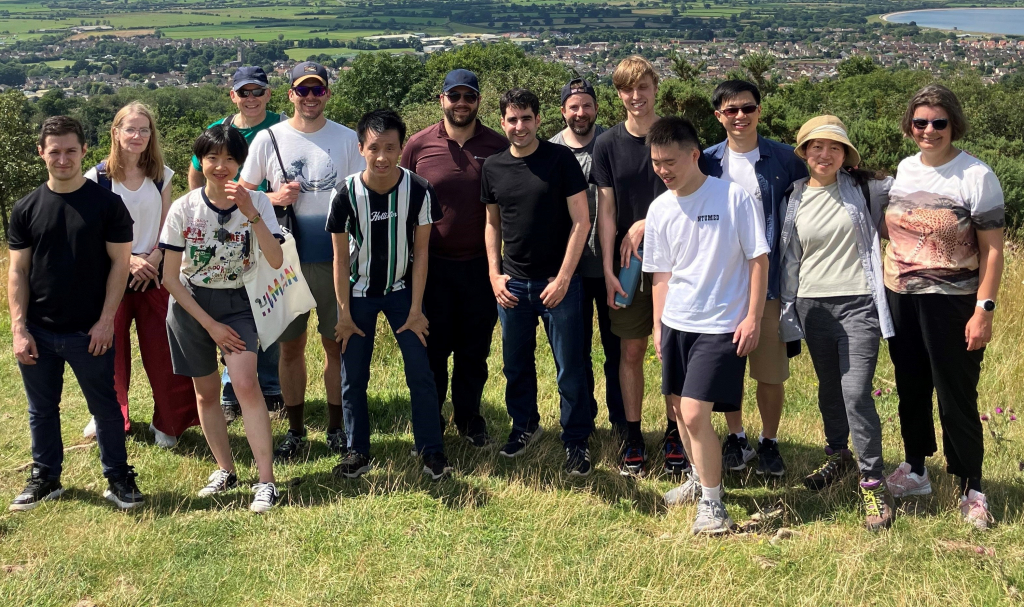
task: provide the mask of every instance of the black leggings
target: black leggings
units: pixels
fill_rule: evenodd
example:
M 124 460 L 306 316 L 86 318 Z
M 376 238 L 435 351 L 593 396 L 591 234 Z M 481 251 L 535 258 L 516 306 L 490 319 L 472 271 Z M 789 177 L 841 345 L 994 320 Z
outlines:
M 966 349 L 965 328 L 975 309 L 976 295 L 899 294 L 887 289 L 887 298 L 895 326 L 895 336 L 889 340 L 890 357 L 894 366 L 899 403 L 899 415 L 906 456 L 911 457 L 925 457 L 934 454 L 937 448 L 932 412 L 932 392 L 937 393 L 944 452 L 947 463 L 947 472 L 965 478 L 981 479 L 984 450 L 984 430 L 979 416 L 977 387 L 985 349 L 970 351 Z

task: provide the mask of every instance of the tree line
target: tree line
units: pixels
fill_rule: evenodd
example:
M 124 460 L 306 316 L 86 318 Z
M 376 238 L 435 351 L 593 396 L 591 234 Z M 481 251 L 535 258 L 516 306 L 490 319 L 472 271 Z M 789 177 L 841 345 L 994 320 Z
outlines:
M 445 73 L 459 66 L 478 73 L 482 91 L 481 120 L 490 127 L 499 129 L 498 98 L 503 91 L 513 87 L 530 88 L 542 101 L 540 136 L 549 137 L 565 126 L 558 111 L 561 85 L 578 75 L 565 66 L 530 56 L 515 44 L 469 45 L 422 59 L 415 56 L 365 52 L 354 59 L 332 87 L 333 94 L 325 113 L 331 119 L 353 127 L 364 111 L 384 107 L 398 110 L 412 133 L 442 119 L 437 99 Z M 35 154 L 36 128 L 49 115 L 68 114 L 79 118 L 86 127 L 90 149 L 86 164 L 99 162 L 109 149 L 109 126 L 117 110 L 132 100 L 144 101 L 155 110 L 167 164 L 175 171 L 175 194 L 184 192 L 192 143 L 206 125 L 235 111 L 224 87 L 209 86 L 186 89 L 123 88 L 112 94 L 65 98 L 59 90 L 31 102 L 16 90 L 0 97 L 0 181 L 0 219 L 6 237 L 7 218 L 14 202 L 46 178 L 42 162 Z M 913 92 L 935 79 L 930 73 L 910 70 L 883 70 L 861 59 L 840 65 L 839 79 L 814 83 L 806 80 L 779 87 L 771 80 L 771 66 L 746 61 L 744 75 L 765 87 L 760 133 L 791 144 L 800 126 L 811 116 L 829 113 L 843 118 L 867 168 L 893 172 L 901 159 L 916 152 L 915 144 L 903 137 L 898 123 Z M 1024 77 L 1011 77 L 998 84 L 984 85 L 978 72 L 965 70 L 941 80 L 959 96 L 972 127 L 960 146 L 993 167 L 1005 191 L 1008 225 L 1014 230 L 1024 222 L 1024 94 Z M 715 118 L 709 96 L 716 83 L 700 81 L 677 60 L 680 75 L 661 81 L 657 112 L 687 116 L 698 128 L 704 145 L 724 140 L 725 133 Z M 594 78 L 599 98 L 599 123 L 610 126 L 624 119 L 624 111 L 608 78 Z M 268 109 L 291 112 L 285 85 L 276 87 Z

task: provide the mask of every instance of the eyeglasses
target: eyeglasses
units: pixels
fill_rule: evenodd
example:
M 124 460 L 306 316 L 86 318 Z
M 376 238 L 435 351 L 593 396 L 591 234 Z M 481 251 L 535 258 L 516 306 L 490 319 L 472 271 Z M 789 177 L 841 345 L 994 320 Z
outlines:
M 322 85 L 309 86 L 299 85 L 301 86 L 296 86 L 291 89 L 297 96 L 305 98 L 311 93 L 315 97 L 321 97 L 327 94 L 328 88 Z
M 478 94 L 474 92 L 467 92 L 463 93 L 459 92 L 448 92 L 444 94 L 451 103 L 456 103 L 464 99 L 467 103 L 472 104 L 476 102 L 479 98 Z
M 152 133 L 151 129 L 147 128 L 136 128 L 132 127 L 122 128 L 118 127 L 119 130 L 130 137 L 137 135 L 144 138 L 149 137 Z
M 949 123 L 949 119 L 939 119 L 929 120 L 921 118 L 914 118 L 911 122 L 914 129 L 924 131 L 930 123 L 932 128 L 937 131 L 941 131 L 946 129 Z
M 238 96 L 244 98 L 251 97 L 262 97 L 266 92 L 267 94 L 267 89 L 263 88 L 258 88 L 256 89 L 240 89 L 235 91 Z
M 728 117 L 736 117 L 741 110 L 746 115 L 750 115 L 757 111 L 759 107 L 756 103 L 739 107 L 727 107 L 718 111 Z
M 216 233 L 216 238 L 220 244 L 224 244 L 231 238 L 231 233 L 227 229 L 223 227 L 230 219 L 232 213 L 221 213 L 217 213 L 218 223 L 221 226 Z

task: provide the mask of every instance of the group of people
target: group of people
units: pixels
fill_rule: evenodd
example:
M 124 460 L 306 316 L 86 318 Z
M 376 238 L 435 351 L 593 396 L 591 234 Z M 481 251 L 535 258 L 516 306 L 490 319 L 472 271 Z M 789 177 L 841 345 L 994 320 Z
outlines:
M 503 136 L 479 122 L 480 90 L 476 74 L 459 68 L 446 75 L 439 99 L 444 119 L 409 138 L 400 116 L 387 108 L 364 114 L 354 131 L 323 116 L 331 94 L 328 70 L 313 62 L 300 63 L 291 71 L 291 118 L 266 111 L 270 85 L 260 67 L 239 68 L 229 93 L 239 112 L 213 124 L 195 141 L 188 193 L 172 203 L 153 116 L 143 104 L 131 103 L 114 116 L 108 160 L 82 175 L 85 142 L 80 124 L 63 115 L 45 120 L 38 144 L 50 179 L 15 205 L 11 216 L 9 294 L 14 347 L 27 392 L 34 464 L 29 482 L 10 508 L 25 511 L 61 494 L 60 393 L 64 362 L 71 364 L 88 403 L 112 502 L 125 509 L 144 501 L 125 453 L 132 318 L 154 397 L 153 431 L 160 446 L 172 446 L 186 428 L 199 422 L 218 465 L 199 496 L 228 492 L 238 485 L 226 428 L 240 413 L 258 470 L 251 510 L 265 513 L 279 500 L 272 464 L 298 457 L 309 447 L 304 413 L 308 312 L 295 319 L 275 344 L 261 344 L 242 280 L 257 262 L 281 267 L 285 232 L 294 236 L 303 277 L 313 296 L 325 359 L 328 448 L 341 456 L 334 474 L 355 479 L 372 468 L 367 392 L 377 319 L 383 312 L 400 348 L 410 395 L 414 449 L 426 475 L 437 481 L 453 470 L 444 452 L 445 402 L 451 385 L 452 419 L 458 434 L 477 449 L 494 443 L 480 409 L 494 327 L 500 319 L 506 406 L 513 427 L 498 455 L 517 458 L 541 435 L 535 355 L 537 323 L 542 321 L 556 366 L 565 472 L 579 477 L 591 473 L 589 442 L 598 412 L 592 361 L 594 311 L 603 350 L 608 419 L 620 441 L 619 472 L 642 477 L 652 468 L 641 424 L 645 358 L 650 337 L 661 364 L 666 410 L 661 467 L 685 482 L 665 495 L 666 504 L 697 503 L 693 533 L 722 534 L 733 526 L 723 503 L 723 472 L 755 467 L 757 475 L 781 478 L 787 471 L 778 443 L 790 359 L 805 341 L 815 369 L 825 438 L 823 461 L 803 482 L 817 492 L 857 473 L 868 529 L 888 528 L 895 516 L 894 499 L 932 491 L 925 460 L 937 450 L 931 396 L 937 392 L 947 470 L 960 479 L 962 517 L 980 529 L 993 522 L 982 487 L 983 436 L 976 390 L 1002 271 L 1003 195 L 990 167 L 954 146 L 968 127 L 955 94 L 938 84 L 922 88 L 909 103 L 901 127 L 921 151 L 901 162 L 895 178 L 863 169 L 845 125 L 837 116 L 816 116 L 801 127 L 794 147 L 759 136 L 760 92 L 752 83 L 731 79 L 715 88 L 712 101 L 727 140 L 704 150 L 691 122 L 655 114 L 659 77 L 649 61 L 634 55 L 620 62 L 611 79 L 628 117 L 608 130 L 596 124 L 598 96 L 587 79 L 573 79 L 560 92 L 564 128 L 548 141 L 539 139 L 540 101 L 528 89 L 509 89 L 499 100 Z M 883 337 L 895 368 L 905 460 L 886 476 L 872 382 Z M 741 409 L 748 356 L 763 430 L 754 445 L 746 435 Z M 268 412 L 282 407 L 290 427 L 275 448 Z M 619 282 L 620 269 L 639 262 L 643 273 L 634 290 Z M 728 433 L 723 443 L 711 422 L 713 412 L 724 412 Z

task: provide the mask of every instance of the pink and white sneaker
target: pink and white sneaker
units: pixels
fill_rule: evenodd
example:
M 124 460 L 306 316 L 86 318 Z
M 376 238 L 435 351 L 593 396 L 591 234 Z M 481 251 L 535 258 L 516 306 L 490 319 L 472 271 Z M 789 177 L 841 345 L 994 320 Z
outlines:
M 987 530 L 990 524 L 994 524 L 994 517 L 990 514 L 986 496 L 982 493 L 972 490 L 968 490 L 968 496 L 961 496 L 960 501 L 960 509 L 965 521 L 971 524 L 976 528 L 981 531 Z
M 886 483 L 892 495 L 897 498 L 912 496 L 929 495 L 932 491 L 931 485 L 927 469 L 926 468 L 923 476 L 912 472 L 911 466 L 907 463 L 903 461 L 892 474 L 887 477 Z

